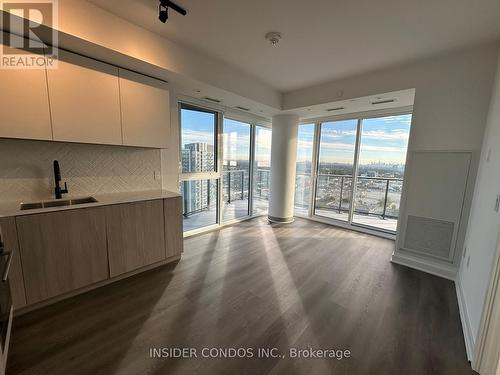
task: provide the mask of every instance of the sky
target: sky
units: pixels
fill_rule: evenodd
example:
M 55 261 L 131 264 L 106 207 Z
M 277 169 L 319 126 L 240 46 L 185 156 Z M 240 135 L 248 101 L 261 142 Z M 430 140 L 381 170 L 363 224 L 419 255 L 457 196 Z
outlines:
M 211 145 L 215 145 L 215 115 L 212 113 L 183 109 L 181 111 L 181 120 L 182 130 L 181 139 L 182 149 L 186 144 L 193 143 L 207 143 Z M 223 138 L 224 160 L 248 160 L 249 156 L 250 136 L 250 125 L 246 123 L 226 118 L 225 117 L 223 127 Z M 270 166 L 271 136 L 271 130 L 257 126 L 256 135 L 256 148 L 255 153 L 258 166 Z
M 181 143 L 183 149 L 185 144 L 194 143 L 207 143 L 211 145 L 215 145 L 215 114 L 206 112 L 196 111 L 185 109 L 181 109 L 181 122 L 182 126 Z
M 229 119 L 224 119 L 223 130 L 223 147 L 224 165 L 227 161 L 248 160 L 250 156 L 250 132 L 251 128 L 249 124 Z
M 405 164 L 411 119 L 411 114 L 367 119 L 362 121 L 360 156 L 360 165 L 380 162 L 392 164 Z M 320 161 L 325 162 L 352 163 L 354 158 L 354 151 L 356 136 L 357 120 L 344 120 L 322 123 L 320 151 Z M 210 113 L 182 109 L 182 145 L 200 142 L 215 145 L 214 114 Z M 237 160 L 248 159 L 249 151 L 250 129 L 249 124 L 225 118 L 224 123 L 224 156 L 226 160 Z M 297 161 L 310 161 L 312 157 L 312 149 L 314 133 L 314 127 L 311 123 L 299 126 L 298 147 Z M 269 166 L 271 143 L 271 130 L 259 127 L 257 130 L 256 159 L 261 166 Z
M 366 119 L 362 121 L 360 155 L 359 154 L 360 164 L 366 164 L 382 162 L 392 164 L 405 164 L 411 119 L 411 115 L 403 115 Z M 327 122 L 322 124 L 320 150 L 320 162 L 353 163 L 357 129 L 357 120 L 341 120 L 343 121 Z M 298 161 L 311 160 L 314 129 L 312 125 L 300 125 L 299 132 Z

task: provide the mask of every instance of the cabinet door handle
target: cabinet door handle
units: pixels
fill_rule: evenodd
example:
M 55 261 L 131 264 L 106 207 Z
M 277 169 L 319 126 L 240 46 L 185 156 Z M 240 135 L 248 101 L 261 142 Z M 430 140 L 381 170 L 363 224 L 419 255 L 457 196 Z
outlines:
M 11 264 L 13 254 L 13 250 L 12 252 L 1 254 L 8 257 L 2 274 L 2 280 L 3 282 L 7 281 L 8 276 Z

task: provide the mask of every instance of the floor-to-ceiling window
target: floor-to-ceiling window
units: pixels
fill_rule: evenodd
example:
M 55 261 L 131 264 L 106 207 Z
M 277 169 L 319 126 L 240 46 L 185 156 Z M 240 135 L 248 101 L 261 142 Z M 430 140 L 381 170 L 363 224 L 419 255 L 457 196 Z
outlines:
M 250 187 L 250 167 L 251 163 L 250 159 L 251 141 L 251 125 L 247 123 L 225 118 L 223 125 L 223 202 L 223 221 L 227 221 L 238 218 L 244 217 L 249 215 L 250 209 L 249 205 L 250 197 L 249 191 Z
M 181 158 L 182 170 L 180 188 L 183 199 L 184 230 L 188 231 L 213 225 L 218 223 L 218 192 L 219 180 L 217 164 L 217 140 L 218 116 L 216 112 L 193 107 L 186 105 L 182 105 L 180 111 L 181 139 Z
M 364 227 L 395 234 L 397 226 L 412 115 L 407 113 L 378 116 L 360 117 L 300 125 L 299 130 L 295 203 L 295 211 L 297 215 L 308 215 L 307 202 L 314 202 L 311 212 L 312 216 L 323 219 L 337 221 L 349 226 Z M 310 170 L 307 160 L 312 160 Z M 314 147 L 310 149 L 311 139 Z M 308 199 L 309 193 L 315 195 Z
M 401 196 L 411 120 L 411 114 L 363 119 L 360 125 L 360 140 L 353 215 L 353 223 L 374 227 L 391 231 L 395 231 L 399 214 L 399 208 Z
M 298 128 L 298 144 L 297 151 L 296 176 L 294 208 L 295 214 L 304 216 L 308 215 L 309 211 L 311 192 L 312 179 L 313 161 L 313 152 L 314 134 L 315 124 L 300 124 Z
M 271 160 L 271 141 L 272 133 L 270 128 L 259 126 L 255 126 L 255 148 L 253 182 L 253 209 L 255 214 L 266 214 L 268 210 L 270 182 Z
M 317 172 L 317 179 L 314 215 L 348 221 L 351 204 L 352 186 L 352 180 L 355 162 L 355 155 L 357 128 L 358 120 L 347 120 L 328 122 L 321 124 L 319 143 L 319 154 Z
M 267 213 L 269 191 L 271 146 L 271 129 L 254 123 L 241 121 L 225 117 L 222 112 L 182 103 L 180 107 L 181 168 L 180 183 L 180 191 L 183 197 L 184 232 L 196 233 L 213 228 L 225 223 Z

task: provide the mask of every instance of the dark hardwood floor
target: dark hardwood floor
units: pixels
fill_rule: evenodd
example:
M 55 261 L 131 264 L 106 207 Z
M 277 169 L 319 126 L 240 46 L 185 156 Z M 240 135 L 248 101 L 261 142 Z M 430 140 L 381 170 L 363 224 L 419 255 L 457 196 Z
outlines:
M 255 219 L 234 226 L 185 240 L 185 252 L 181 261 L 107 286 L 25 315 L 15 319 L 7 374 L 162 374 L 398 374 L 443 374 L 457 375 L 473 373 L 467 361 L 453 282 L 389 263 L 394 242 L 299 219 L 291 225 L 271 227 L 264 219 Z M 214 359 L 201 357 L 203 347 L 232 348 L 278 348 L 285 358 L 246 358 Z M 341 359 L 294 359 L 287 357 L 290 348 L 349 349 L 352 358 Z M 197 348 L 198 359 L 150 358 L 151 347 Z

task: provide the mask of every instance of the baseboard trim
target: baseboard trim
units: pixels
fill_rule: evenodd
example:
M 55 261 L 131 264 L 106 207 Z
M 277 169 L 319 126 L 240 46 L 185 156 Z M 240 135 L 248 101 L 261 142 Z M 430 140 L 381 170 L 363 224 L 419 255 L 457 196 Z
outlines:
M 468 315 L 465 301 L 459 278 L 455 282 L 456 291 L 459 308 L 459 310 L 465 342 L 468 361 L 473 361 L 473 355 L 475 347 L 475 342 L 471 327 L 470 322 Z
M 455 281 L 457 270 L 454 266 L 439 263 L 429 260 L 418 257 L 408 254 L 395 251 L 392 255 L 391 262 L 412 268 L 450 280 Z

